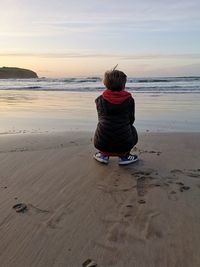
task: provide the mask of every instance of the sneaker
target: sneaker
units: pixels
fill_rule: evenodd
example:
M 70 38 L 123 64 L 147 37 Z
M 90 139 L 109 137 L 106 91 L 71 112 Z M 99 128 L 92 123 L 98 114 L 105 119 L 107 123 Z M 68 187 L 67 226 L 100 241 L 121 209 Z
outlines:
M 109 160 L 109 156 L 105 155 L 101 154 L 103 153 L 98 152 L 92 157 L 99 162 L 106 164 L 108 164 Z
M 128 155 L 120 157 L 119 156 L 119 160 L 118 164 L 121 165 L 126 165 L 136 162 L 138 160 L 138 156 L 136 155 L 128 154 Z

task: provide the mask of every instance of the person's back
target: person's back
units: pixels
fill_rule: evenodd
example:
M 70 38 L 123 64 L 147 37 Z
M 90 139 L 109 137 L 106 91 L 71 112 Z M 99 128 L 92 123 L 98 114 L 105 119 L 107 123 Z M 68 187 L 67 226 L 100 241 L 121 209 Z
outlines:
M 96 153 L 94 156 L 95 159 L 103 163 L 108 163 L 109 156 L 119 156 L 120 158 L 119 164 L 122 165 L 131 163 L 137 161 L 137 156 L 130 154 L 130 150 L 134 147 L 138 140 L 137 131 L 133 125 L 135 118 L 135 104 L 131 94 L 124 90 L 126 82 L 126 76 L 123 72 L 116 70 L 105 72 L 104 83 L 107 89 L 95 100 L 98 114 L 98 123 L 94 138 L 94 145 L 100 152 Z

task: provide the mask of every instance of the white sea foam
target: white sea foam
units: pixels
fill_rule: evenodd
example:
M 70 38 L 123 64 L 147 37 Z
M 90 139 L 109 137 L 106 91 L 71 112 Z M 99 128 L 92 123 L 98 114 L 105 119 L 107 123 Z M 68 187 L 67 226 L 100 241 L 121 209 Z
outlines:
M 66 78 L 54 79 L 50 78 L 30 79 L 0 79 L 0 90 L 16 90 L 39 91 L 58 91 L 91 92 L 95 92 L 103 90 L 104 88 L 102 81 L 99 77 L 88 77 L 84 78 Z M 162 77 L 157 78 L 129 78 L 127 82 L 126 87 L 130 92 L 145 93 L 200 93 L 200 77 L 168 77 L 170 78 Z

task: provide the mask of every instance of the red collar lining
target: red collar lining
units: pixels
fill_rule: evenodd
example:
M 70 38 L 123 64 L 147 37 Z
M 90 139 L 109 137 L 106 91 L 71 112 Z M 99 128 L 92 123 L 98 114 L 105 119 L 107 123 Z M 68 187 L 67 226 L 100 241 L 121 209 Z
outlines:
M 119 104 L 123 103 L 126 99 L 130 97 L 131 95 L 130 93 L 124 90 L 118 91 L 114 91 L 107 89 L 103 92 L 103 94 L 102 95 L 104 99 L 105 99 L 109 102 L 113 104 Z

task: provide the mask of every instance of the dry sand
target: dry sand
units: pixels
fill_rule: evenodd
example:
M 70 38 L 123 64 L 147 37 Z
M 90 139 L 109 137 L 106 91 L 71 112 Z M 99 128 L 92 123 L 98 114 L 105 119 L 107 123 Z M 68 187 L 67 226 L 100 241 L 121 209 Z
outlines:
M 200 143 L 200 133 L 188 134 L 184 133 L 162 134 L 156 134 L 148 133 L 141 135 L 135 152 L 139 155 L 140 161 L 130 166 L 118 166 L 116 158 L 111 158 L 108 166 L 102 165 L 91 158 L 95 150 L 92 144 L 92 133 L 65 133 L 42 135 L 0 135 L 0 267 L 81 267 L 83 262 L 91 258 L 101 267 L 115 266 L 120 267 L 166 267 L 195 267 L 200 266 Z M 28 209 L 22 213 L 18 213 L 12 208 L 16 203 L 26 203 Z

